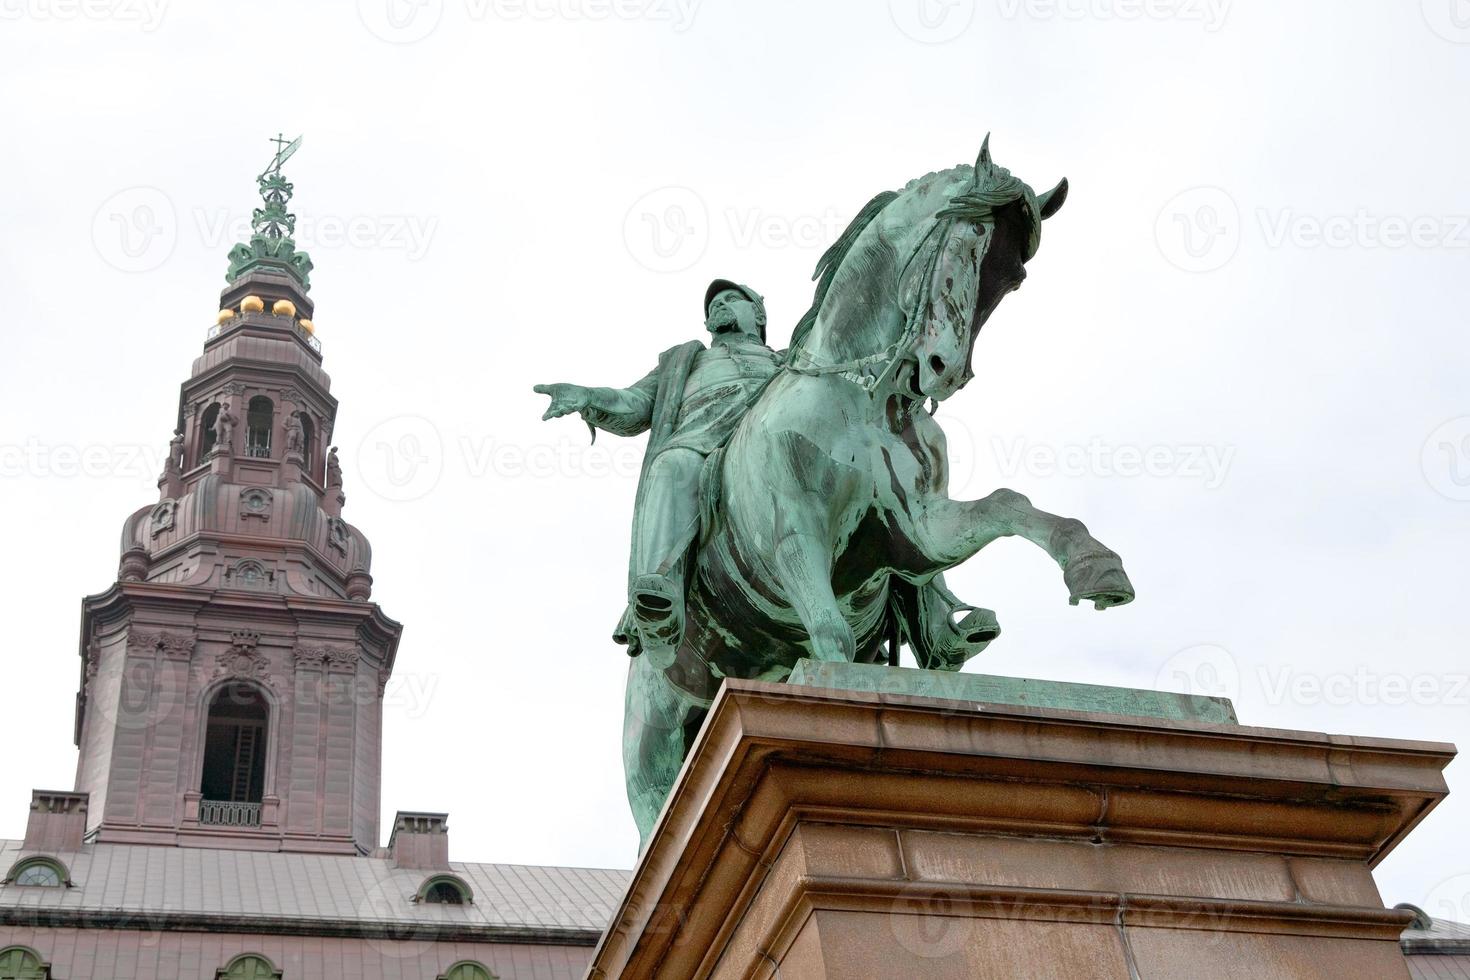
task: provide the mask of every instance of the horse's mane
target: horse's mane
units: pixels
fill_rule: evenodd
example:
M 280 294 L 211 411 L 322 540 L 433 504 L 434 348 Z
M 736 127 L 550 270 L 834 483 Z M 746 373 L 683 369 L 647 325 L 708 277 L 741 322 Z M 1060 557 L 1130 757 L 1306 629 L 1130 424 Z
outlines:
M 794 328 L 789 347 L 794 350 L 813 327 L 838 271 L 861 233 L 889 203 L 898 197 L 937 177 L 973 177 L 975 172 L 971 165 L 962 163 L 951 168 L 931 172 L 910 180 L 899 191 L 885 191 L 877 195 L 862 208 L 834 243 L 821 257 L 812 276 L 818 283 L 812 304 Z M 986 204 L 1015 197 L 1024 185 L 1001 168 L 994 168 L 999 187 L 991 189 Z M 974 206 L 978 203 L 972 195 L 962 195 L 946 209 L 946 215 L 972 219 L 988 217 L 988 209 L 979 213 Z
M 859 212 L 834 243 L 820 258 L 812 278 L 818 281 L 812 305 L 797 323 L 790 341 L 790 348 L 794 350 L 815 324 L 818 314 L 837 272 L 860 234 L 890 202 L 899 196 L 899 191 L 884 191 L 872 198 Z
M 969 178 L 973 182 L 935 215 L 940 219 L 951 218 L 978 223 L 991 220 L 995 207 L 1022 198 L 1030 199 L 1030 188 L 1006 169 L 989 164 L 987 156 L 981 155 L 987 166 L 981 170 L 963 163 L 942 171 L 934 171 L 909 181 L 898 191 L 885 191 L 877 195 L 862 208 L 830 248 L 821 257 L 811 278 L 818 282 L 812 304 L 795 326 L 788 349 L 795 350 L 814 326 L 821 308 L 838 272 L 859 236 L 887 205 L 900 196 L 935 178 Z

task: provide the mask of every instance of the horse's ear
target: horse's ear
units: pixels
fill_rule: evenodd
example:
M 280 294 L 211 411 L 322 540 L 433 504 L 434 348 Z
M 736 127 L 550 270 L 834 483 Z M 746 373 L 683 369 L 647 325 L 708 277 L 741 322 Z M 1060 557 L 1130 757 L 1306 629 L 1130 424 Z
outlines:
M 1054 188 L 1045 192 L 1039 196 L 1037 200 L 1040 216 L 1044 220 L 1055 214 L 1064 203 L 1067 197 L 1069 186 L 1067 179 L 1063 178 Z
M 974 166 L 977 176 L 981 171 L 988 172 L 993 169 L 993 162 L 989 147 L 990 134 L 988 132 L 984 139 L 978 156 Z

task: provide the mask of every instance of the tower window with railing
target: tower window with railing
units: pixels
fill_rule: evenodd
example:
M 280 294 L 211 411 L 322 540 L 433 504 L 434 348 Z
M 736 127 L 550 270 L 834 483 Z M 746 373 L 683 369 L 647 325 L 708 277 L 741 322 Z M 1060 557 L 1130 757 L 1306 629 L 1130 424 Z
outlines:
M 273 424 L 274 405 L 270 398 L 258 394 L 250 399 L 247 410 L 247 431 L 246 454 L 255 457 L 269 458 L 271 454 L 271 436 Z
M 232 683 L 220 689 L 209 705 L 201 782 L 200 822 L 205 823 L 241 826 L 258 826 L 260 805 L 264 794 L 269 714 L 269 706 L 258 689 L 246 684 Z

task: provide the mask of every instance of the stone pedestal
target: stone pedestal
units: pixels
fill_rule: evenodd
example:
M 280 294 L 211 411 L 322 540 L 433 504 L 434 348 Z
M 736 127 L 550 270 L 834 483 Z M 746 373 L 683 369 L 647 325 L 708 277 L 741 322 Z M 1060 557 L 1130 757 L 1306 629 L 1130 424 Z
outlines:
M 1412 913 L 1385 909 L 1369 871 L 1447 792 L 1441 773 L 1455 752 L 1450 745 L 1324 735 L 1193 720 L 1186 702 L 1142 698 L 1151 717 L 918 696 L 893 691 L 934 689 L 927 672 L 821 666 L 802 668 L 807 685 L 726 682 L 590 967 L 590 977 L 842 978 L 892 977 L 1169 978 L 1408 978 L 1398 939 Z M 806 686 L 818 682 L 869 690 Z

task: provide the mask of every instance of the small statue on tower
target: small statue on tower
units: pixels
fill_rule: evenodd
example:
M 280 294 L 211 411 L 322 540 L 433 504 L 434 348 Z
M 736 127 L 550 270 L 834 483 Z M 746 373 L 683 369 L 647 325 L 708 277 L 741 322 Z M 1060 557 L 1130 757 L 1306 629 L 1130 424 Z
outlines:
M 283 426 L 285 434 L 285 451 L 287 458 L 302 456 L 304 443 L 303 434 L 303 427 L 297 412 L 292 412 L 287 414 L 283 422 Z
M 158 481 L 160 492 L 160 500 L 179 496 L 182 491 L 182 477 L 184 434 L 183 427 L 175 428 L 173 436 L 170 441 L 162 473 Z
M 230 404 L 227 400 L 221 406 L 214 425 L 215 441 L 213 453 L 223 455 L 232 455 L 233 428 L 237 420 L 232 413 Z

